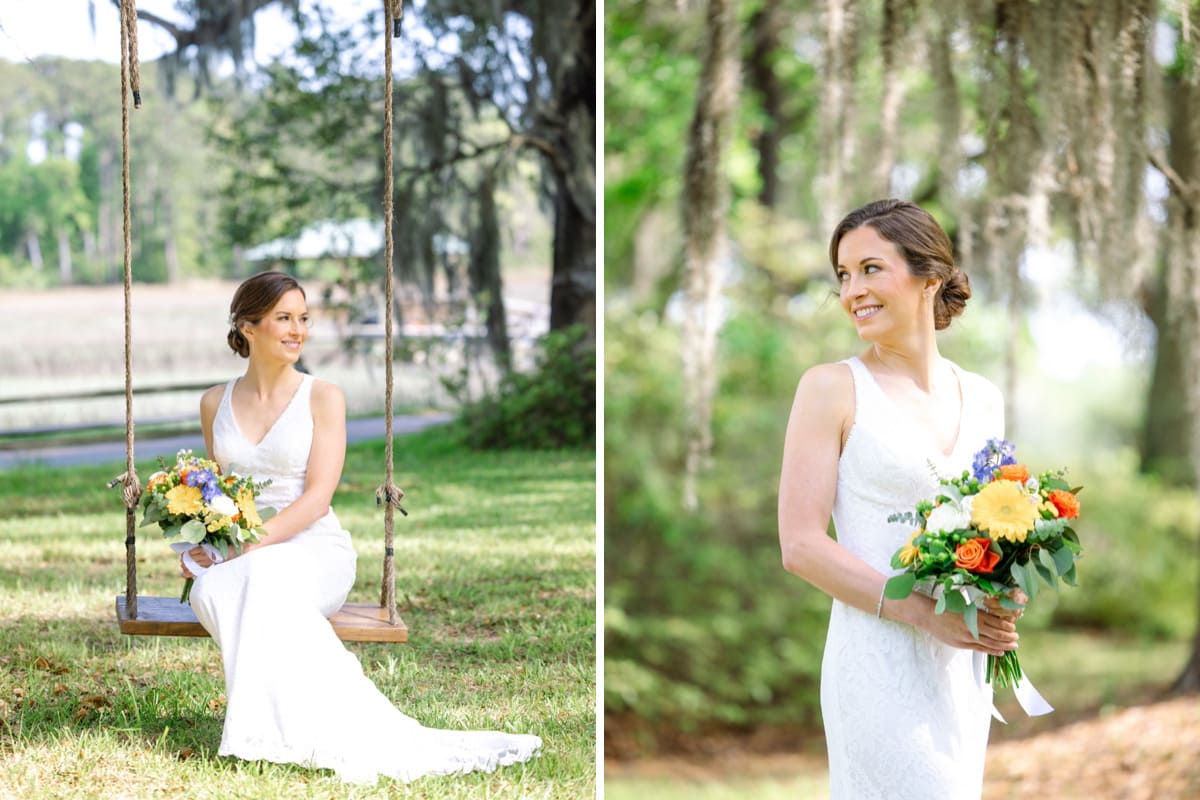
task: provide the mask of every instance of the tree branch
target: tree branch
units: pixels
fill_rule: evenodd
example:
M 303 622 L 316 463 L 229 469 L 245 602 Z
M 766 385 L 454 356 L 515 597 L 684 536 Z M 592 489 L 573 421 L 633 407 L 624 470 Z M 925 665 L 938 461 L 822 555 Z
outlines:
M 1147 156 L 1149 163 L 1163 175 L 1181 198 L 1189 205 L 1194 205 L 1197 197 L 1197 187 L 1182 178 L 1171 166 L 1166 158 L 1153 150 L 1149 150 Z
M 187 30 L 158 15 L 139 9 L 137 13 L 137 17 L 162 29 L 171 35 L 176 40 L 176 50 L 181 51 L 191 45 L 204 45 L 214 43 L 219 36 L 220 26 L 215 22 L 227 22 L 227 20 L 212 20 L 203 27 L 197 26 Z M 243 10 L 242 19 L 253 17 L 259 10 L 279 0 L 249 0 Z M 120 10 L 120 0 L 111 0 L 112 4 Z

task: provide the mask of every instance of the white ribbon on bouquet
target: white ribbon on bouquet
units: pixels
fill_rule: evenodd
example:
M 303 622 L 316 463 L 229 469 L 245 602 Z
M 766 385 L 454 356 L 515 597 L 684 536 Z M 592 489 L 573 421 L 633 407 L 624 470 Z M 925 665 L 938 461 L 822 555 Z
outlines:
M 1043 697 L 1022 672 L 1021 679 L 1012 684 L 1014 694 L 1021 708 L 1030 716 L 1039 716 L 1051 713 L 1055 710 Z M 982 694 L 986 693 L 988 688 L 986 674 L 987 654 L 977 651 L 973 651 L 973 663 L 977 684 Z M 992 702 L 992 716 L 1001 722 L 1007 724 L 1006 720 Z
M 1028 716 L 1039 716 L 1051 713 L 1055 710 L 1044 698 L 1032 683 L 1024 674 L 1023 669 L 1020 679 L 1011 684 L 1018 703 Z M 986 674 L 987 654 L 979 651 L 973 651 L 973 667 L 978 688 L 982 694 L 986 694 L 989 687 Z M 961 593 L 965 601 L 970 605 L 987 594 L 973 586 L 960 586 L 956 589 Z M 944 591 L 941 585 L 921 587 L 918 583 L 918 591 L 933 598 L 939 597 Z M 1006 719 L 1000 714 L 994 703 L 990 703 L 993 717 L 1007 725 Z
M 170 543 L 171 548 L 182 556 L 184 566 L 191 572 L 194 577 L 198 578 L 209 568 L 199 565 L 192 557 L 189 551 L 198 546 L 202 547 L 208 555 L 214 566 L 224 561 L 225 557 L 217 548 L 210 544 L 202 544 L 198 545 L 191 542 L 182 541 Z

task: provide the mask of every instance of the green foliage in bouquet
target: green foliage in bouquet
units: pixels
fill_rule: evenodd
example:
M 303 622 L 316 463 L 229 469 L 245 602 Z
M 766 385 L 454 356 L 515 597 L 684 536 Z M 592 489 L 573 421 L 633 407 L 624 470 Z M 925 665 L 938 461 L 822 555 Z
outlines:
M 1056 590 L 1060 582 L 1076 585 L 1076 560 L 1083 550 L 1070 522 L 1079 516 L 1078 492 L 1063 480 L 1064 471 L 1046 472 L 1032 478 L 1025 466 L 1015 462 L 1013 445 L 994 438 L 975 457 L 974 472 L 964 471 L 960 477 L 942 480 L 938 496 L 918 502 L 915 512 L 892 514 L 887 521 L 911 524 L 915 529 L 909 541 L 892 556 L 891 566 L 903 572 L 888 579 L 884 596 L 901 600 L 916 590 L 937 599 L 935 613 L 960 613 L 973 636 L 979 639 L 978 616 L 987 597 L 995 597 L 1004 609 L 1022 608 L 1011 596 L 1017 587 L 1032 601 L 1043 583 Z M 1021 669 L 1015 651 L 999 657 L 989 656 L 987 676 L 1003 688 L 1021 680 Z
M 161 470 L 151 475 L 141 501 L 143 512 L 142 527 L 158 523 L 166 540 L 173 545 L 212 545 L 224 554 L 229 548 L 241 555 L 244 542 L 256 542 L 263 533 L 262 526 L 277 512 L 271 508 L 257 508 L 257 496 L 270 481 L 256 482 L 251 477 L 234 474 L 224 476 L 216 462 L 194 456 L 191 450 L 180 450 L 172 467 L 160 459 Z M 194 580 L 189 578 L 184 586 L 180 602 L 187 601 Z

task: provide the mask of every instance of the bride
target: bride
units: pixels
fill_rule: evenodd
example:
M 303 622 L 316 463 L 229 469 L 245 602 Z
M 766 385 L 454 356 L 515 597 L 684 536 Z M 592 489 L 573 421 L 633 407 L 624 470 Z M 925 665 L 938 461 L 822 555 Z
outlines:
M 980 798 L 992 697 L 981 678 L 982 654 L 998 655 L 1017 648 L 1016 613 L 998 608 L 979 616 L 979 641 L 974 640 L 960 615 L 933 613 L 934 601 L 917 593 L 903 600 L 884 599 L 883 590 L 893 553 L 908 540 L 911 530 L 886 518 L 936 494 L 937 475 L 952 476 L 970 468 L 972 456 L 991 438 L 1003 438 L 1003 399 L 993 384 L 940 356 L 935 335 L 961 313 L 970 294 L 968 279 L 954 264 L 950 239 L 928 213 L 910 202 L 883 199 L 850 213 L 834 230 L 829 252 L 844 309 L 868 349 L 860 356 L 810 368 L 799 381 L 786 433 L 778 504 L 779 532 L 784 567 L 834 598 L 821 669 L 821 707 L 828 751 L 832 799 Z M 838 540 L 826 536 L 831 515 Z
M 380 774 L 410 781 L 421 776 L 487 770 L 528 760 L 542 744 L 538 736 L 478 731 L 450 731 L 427 728 L 397 710 L 364 674 L 360 663 L 339 641 L 326 619 L 342 606 L 355 580 L 356 553 L 329 504 L 341 476 L 345 452 L 345 401 L 338 387 L 295 370 L 311 324 L 304 291 L 292 276 L 273 271 L 256 274 L 238 287 L 231 304 L 229 346 L 248 361 L 244 376 L 208 390 L 201 399 L 201 419 L 207 453 L 222 469 L 272 481 L 257 501 L 280 512 L 265 523 L 266 535 L 239 555 L 215 564 L 205 549 L 195 548 L 185 555 L 202 568 L 190 596 L 197 617 L 220 648 L 225 671 L 227 708 L 219 754 L 332 769 L 344 780 L 372 783 Z M 181 573 L 193 576 L 185 557 Z

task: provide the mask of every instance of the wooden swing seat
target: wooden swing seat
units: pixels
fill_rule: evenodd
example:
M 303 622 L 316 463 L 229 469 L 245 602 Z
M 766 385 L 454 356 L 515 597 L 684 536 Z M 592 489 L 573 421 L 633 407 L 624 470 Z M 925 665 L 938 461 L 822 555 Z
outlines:
M 116 596 L 116 615 L 121 633 L 126 635 L 205 637 L 209 635 L 197 619 L 190 605 L 180 602 L 177 597 L 137 596 L 138 618 L 131 618 L 127 613 L 125 595 Z M 397 643 L 408 642 L 408 628 L 399 618 L 395 626 L 388 623 L 386 608 L 370 603 L 346 603 L 329 621 L 341 641 Z

